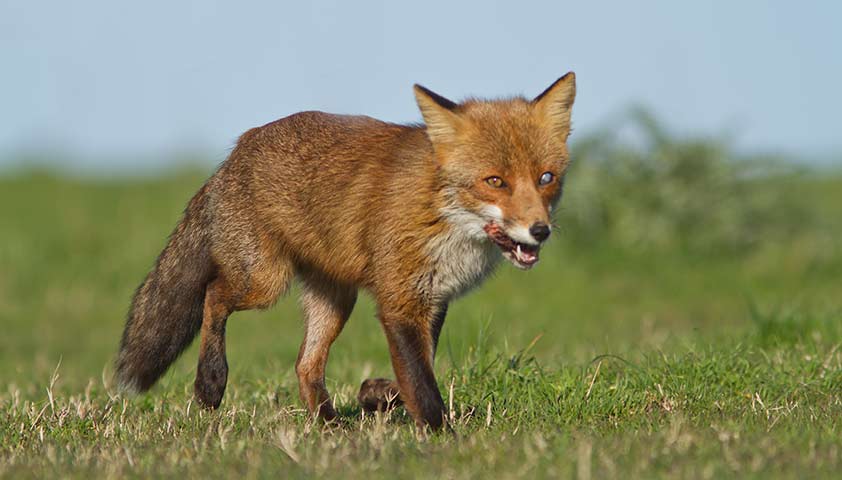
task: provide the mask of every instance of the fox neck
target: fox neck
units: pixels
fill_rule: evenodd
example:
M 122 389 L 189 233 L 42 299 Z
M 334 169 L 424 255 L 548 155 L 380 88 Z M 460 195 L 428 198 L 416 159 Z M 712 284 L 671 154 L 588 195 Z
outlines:
M 426 239 L 422 245 L 407 240 L 403 245 L 414 245 L 419 249 L 405 254 L 418 258 L 423 266 L 419 274 L 418 292 L 436 302 L 447 302 L 465 293 L 482 282 L 493 270 L 502 258 L 500 251 L 490 240 L 484 230 L 485 220 L 462 207 L 456 198 L 457 186 L 443 178 L 431 145 L 425 133 L 419 129 L 419 148 L 412 152 L 401 152 L 397 155 L 412 159 L 414 174 L 395 176 L 396 182 L 406 182 L 409 177 L 415 182 L 404 191 L 412 191 L 412 198 L 425 198 L 431 201 L 396 201 L 396 211 L 400 211 L 402 218 L 417 221 L 417 231 L 424 231 L 421 237 Z M 395 191 L 405 190 L 401 187 L 394 187 Z
M 488 239 L 483 230 L 484 222 L 480 217 L 461 208 L 450 201 L 444 201 L 439 208 L 439 213 L 444 221 L 445 227 L 439 234 L 431 238 L 427 246 L 427 253 L 432 270 L 430 286 L 432 295 L 440 300 L 447 301 L 465 293 L 482 282 L 494 269 L 501 258 L 499 250 Z

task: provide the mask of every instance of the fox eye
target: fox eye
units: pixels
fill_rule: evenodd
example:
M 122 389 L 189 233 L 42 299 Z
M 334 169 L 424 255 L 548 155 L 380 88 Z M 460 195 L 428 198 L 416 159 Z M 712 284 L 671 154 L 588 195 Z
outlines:
M 505 186 L 506 184 L 500 177 L 494 176 L 485 179 L 485 182 L 489 185 L 494 188 L 501 188 Z
M 539 179 L 539 185 L 547 185 L 553 181 L 555 177 L 554 173 L 548 172 L 544 172 Z

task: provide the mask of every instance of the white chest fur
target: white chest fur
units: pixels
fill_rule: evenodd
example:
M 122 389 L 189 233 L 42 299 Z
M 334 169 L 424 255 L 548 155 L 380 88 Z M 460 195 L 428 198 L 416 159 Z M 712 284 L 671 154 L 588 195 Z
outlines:
M 430 270 L 428 287 L 433 297 L 442 300 L 447 301 L 466 292 L 473 287 L 479 284 L 494 268 L 501 257 L 499 249 L 486 238 L 454 225 L 445 232 L 432 240 L 428 245 L 431 271 Z

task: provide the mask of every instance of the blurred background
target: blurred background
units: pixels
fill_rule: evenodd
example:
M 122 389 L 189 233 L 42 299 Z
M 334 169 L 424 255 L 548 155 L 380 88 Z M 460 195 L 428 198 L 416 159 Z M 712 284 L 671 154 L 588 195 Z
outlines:
M 842 78 L 842 4 L 769 1 L 679 3 L 664 1 L 599 3 L 577 2 L 301 2 L 52 2 L 11 0 L 0 3 L 0 324 L 0 376 L 13 379 L 47 378 L 61 358 L 63 375 L 78 385 L 109 370 L 132 292 L 155 259 L 188 199 L 226 156 L 240 132 L 306 108 L 361 114 L 397 122 L 420 121 L 410 88 L 416 81 L 454 100 L 470 96 L 536 95 L 569 69 L 577 73 L 578 94 L 574 110 L 573 165 L 558 222 L 561 227 L 539 267 L 525 274 L 505 266 L 488 285 L 455 304 L 448 319 L 442 356 L 455 363 L 476 348 L 521 349 L 540 336 L 531 351 L 547 362 L 585 361 L 606 351 L 633 356 L 642 346 L 668 350 L 689 340 L 712 341 L 740 330 L 768 333 L 799 318 L 838 318 L 842 261 L 838 239 L 842 229 L 842 139 L 839 120 Z M 246 382 L 268 377 L 290 381 L 300 325 L 295 301 L 287 298 L 272 312 L 239 314 L 230 324 L 232 378 Z M 333 379 L 357 381 L 361 364 L 371 373 L 389 375 L 385 345 L 369 300 L 364 299 L 334 350 Z M 195 356 L 178 366 L 174 381 L 189 383 Z M 796 322 L 793 335 L 807 335 L 811 330 Z
M 41 154 L 43 162 L 69 169 L 146 170 L 172 165 L 174 154 L 200 153 L 199 159 L 209 164 L 222 160 L 240 132 L 299 110 L 318 109 L 341 113 L 361 113 L 401 123 L 419 119 L 410 88 L 417 82 L 453 98 L 537 93 L 570 69 L 577 72 L 580 84 L 574 120 L 580 134 L 615 122 L 617 114 L 630 103 L 643 104 L 677 132 L 725 135 L 741 151 L 786 153 L 800 160 L 831 162 L 842 150 L 838 124 L 838 86 L 842 84 L 842 33 L 838 27 L 842 6 L 829 1 L 806 6 L 781 1 L 711 2 L 689 5 L 666 1 L 616 2 L 610 5 L 581 2 L 425 2 L 419 3 L 367 2 L 363 5 L 339 1 L 291 2 L 151 1 L 127 4 L 103 1 L 55 2 L 11 0 L 0 5 L 0 50 L 3 62 L 3 87 L 0 96 L 0 151 L 5 166 Z

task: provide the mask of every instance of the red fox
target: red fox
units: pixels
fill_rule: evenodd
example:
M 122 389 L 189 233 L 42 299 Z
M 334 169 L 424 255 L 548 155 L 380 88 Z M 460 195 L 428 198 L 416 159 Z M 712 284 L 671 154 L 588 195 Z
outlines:
M 301 282 L 305 329 L 296 365 L 301 400 L 311 413 L 329 422 L 337 416 L 323 379 L 329 351 L 353 309 L 359 287 L 368 290 L 377 302 L 379 318 L 388 341 L 396 382 L 379 379 L 364 382 L 359 397 L 365 408 L 383 407 L 397 394 L 418 426 L 439 429 L 445 424 L 445 408 L 434 374 L 434 358 L 448 303 L 482 281 L 503 257 L 522 270 L 536 265 L 540 248 L 551 234 L 550 212 L 561 196 L 568 160 L 568 139 L 576 79 L 570 71 L 534 99 L 468 100 L 458 104 L 416 84 L 413 90 L 425 124 L 398 125 L 363 116 L 336 115 L 312 111 L 295 114 L 243 133 L 231 154 L 191 200 L 154 267 L 134 295 L 117 359 L 116 376 L 121 386 L 134 391 L 148 390 L 201 331 L 201 341 L 194 389 L 196 401 L 208 408 L 219 408 L 226 387 L 228 371 L 225 349 L 225 322 L 233 311 L 269 308 L 287 289 L 294 276 Z

